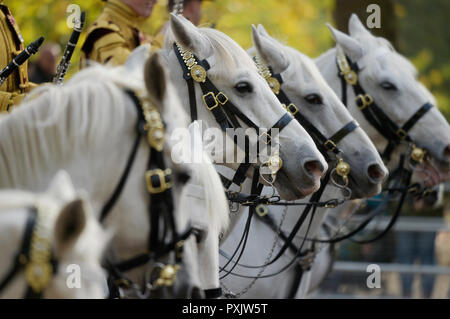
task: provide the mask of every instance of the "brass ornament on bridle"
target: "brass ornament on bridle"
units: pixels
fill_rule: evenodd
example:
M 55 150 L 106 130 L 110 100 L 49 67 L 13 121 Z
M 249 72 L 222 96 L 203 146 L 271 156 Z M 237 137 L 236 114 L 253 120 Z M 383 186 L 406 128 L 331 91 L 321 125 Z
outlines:
M 154 287 L 169 287 L 173 285 L 176 279 L 177 274 L 181 266 L 177 265 L 167 265 L 160 269 L 160 271 L 159 276 L 154 285 Z
M 278 154 L 278 152 L 275 152 L 269 159 L 267 163 L 267 166 L 270 170 L 272 175 L 276 175 L 278 171 L 282 168 L 283 164 L 283 162 L 281 158 Z
M 149 145 L 159 152 L 163 150 L 165 139 L 165 129 L 159 112 L 150 102 L 147 98 L 141 95 L 140 98 L 142 106 L 143 113 L 146 121 L 144 128 L 147 133 L 147 141 Z
M 341 158 L 339 158 L 338 163 L 336 166 L 335 170 L 336 174 L 340 176 L 344 181 L 345 185 L 343 186 L 347 186 L 348 184 L 348 176 L 351 170 L 350 165 Z
M 413 144 L 411 154 L 411 158 L 418 163 L 422 163 L 425 157 L 426 153 L 426 152 L 424 149 L 417 147 L 414 145 Z
M 41 293 L 49 284 L 52 278 L 53 271 L 53 267 L 51 263 L 51 253 L 50 234 L 48 222 L 48 218 L 45 218 L 47 210 L 37 205 L 37 219 L 31 239 L 29 257 L 27 261 L 24 255 L 21 262 L 26 264 L 25 269 L 25 277 L 27 282 L 34 292 Z
M 264 78 L 273 92 L 277 95 L 279 94 L 281 87 L 281 85 L 278 79 L 274 78 L 270 70 L 261 60 L 259 56 L 255 56 L 254 59 L 256 65 L 258 69 L 259 74 Z
M 344 53 L 343 52 L 342 50 L 338 45 L 337 50 L 337 60 L 340 71 L 340 73 L 348 84 L 353 86 L 357 84 L 358 80 L 358 76 L 350 67 Z
M 190 74 L 193 80 L 200 83 L 204 83 L 206 80 L 207 74 L 205 68 L 198 64 L 192 52 L 191 51 L 182 49 L 177 43 L 177 47 L 186 66 L 190 72 Z

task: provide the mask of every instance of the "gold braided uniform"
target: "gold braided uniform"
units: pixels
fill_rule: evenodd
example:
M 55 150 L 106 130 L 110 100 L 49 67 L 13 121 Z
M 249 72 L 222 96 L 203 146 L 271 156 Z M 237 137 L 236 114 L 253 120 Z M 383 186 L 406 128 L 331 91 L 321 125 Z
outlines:
M 165 25 L 156 36 L 152 39 L 151 44 L 151 52 L 154 52 L 159 50 L 163 48 L 166 29 L 167 25 Z
M 132 51 L 141 44 L 139 35 L 140 29 L 145 22 L 146 18 L 137 15 L 130 7 L 119 0 L 107 0 L 105 7 L 101 14 L 87 30 L 87 37 L 82 49 L 80 68 L 85 68 L 88 64 L 88 60 L 96 61 L 102 64 L 115 65 L 119 65 L 124 64 L 127 58 Z
M 8 65 L 20 52 L 24 50 L 24 41 L 18 26 L 9 9 L 6 5 L 1 4 L 2 0 L 0 0 L 0 42 L 1 46 L 0 53 L 0 69 L 2 69 Z M 29 90 L 35 86 L 28 81 L 28 62 L 26 62 L 11 74 L 0 88 L 0 113 L 10 111 L 14 105 L 18 105 Z

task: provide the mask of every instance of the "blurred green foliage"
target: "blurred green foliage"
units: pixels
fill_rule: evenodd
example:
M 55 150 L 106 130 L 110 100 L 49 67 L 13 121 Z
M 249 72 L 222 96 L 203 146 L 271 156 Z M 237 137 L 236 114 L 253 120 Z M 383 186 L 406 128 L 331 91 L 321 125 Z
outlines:
M 334 0 L 216 0 L 203 3 L 204 23 L 215 26 L 218 30 L 223 31 L 245 48 L 251 47 L 251 25 L 262 23 L 271 34 L 285 43 L 313 57 L 318 56 L 334 44 L 325 23 L 333 21 Z M 450 13 L 450 0 L 440 0 L 426 1 L 422 0 L 393 0 L 397 19 L 399 51 L 409 57 L 419 70 L 423 83 L 431 89 L 444 113 L 450 118 L 450 66 L 449 53 L 450 35 L 447 31 L 447 19 Z M 27 44 L 43 34 L 47 41 L 58 42 L 63 49 L 72 31 L 68 27 L 66 21 L 69 14 L 65 11 L 70 4 L 77 4 L 87 12 L 87 24 L 91 24 L 101 11 L 103 4 L 100 0 L 85 1 L 75 0 L 4 0 L 5 4 L 9 6 L 19 24 Z M 167 0 L 159 0 L 152 16 L 144 27 L 144 32 L 154 36 L 168 19 L 168 13 L 166 8 Z M 72 67 L 68 76 L 78 70 L 79 47 L 72 60 Z M 80 40 L 80 44 L 84 42 L 85 33 Z
M 450 117 L 450 36 L 448 24 L 448 20 L 450 13 L 450 1 L 446 0 L 435 0 L 431 1 L 417 0 L 397 0 L 395 8 L 396 14 L 398 18 L 399 40 L 399 50 L 409 58 L 418 69 L 420 76 L 420 80 L 432 91 L 438 102 L 439 107 L 448 120 Z

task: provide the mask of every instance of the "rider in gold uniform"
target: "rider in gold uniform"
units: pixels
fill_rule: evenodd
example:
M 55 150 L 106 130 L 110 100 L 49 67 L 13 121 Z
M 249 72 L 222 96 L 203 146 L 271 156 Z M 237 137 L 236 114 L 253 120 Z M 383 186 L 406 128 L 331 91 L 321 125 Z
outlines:
M 151 16 L 154 6 L 157 0 L 107 0 L 104 9 L 100 15 L 88 29 L 85 43 L 83 44 L 80 68 L 85 68 L 88 64 L 88 60 L 96 61 L 102 64 L 115 65 L 119 65 L 124 64 L 128 56 L 136 47 L 140 45 L 144 36 L 140 30 L 145 21 Z
M 7 6 L 2 4 L 3 0 L 0 0 L 0 42 L 1 46 L 0 53 L 0 69 L 2 69 L 8 65 L 20 52 L 24 50 L 24 41 L 19 29 L 18 25 Z M 26 62 L 11 74 L 0 88 L 0 113 L 10 112 L 14 105 L 18 105 L 29 90 L 34 87 L 28 80 L 28 62 Z

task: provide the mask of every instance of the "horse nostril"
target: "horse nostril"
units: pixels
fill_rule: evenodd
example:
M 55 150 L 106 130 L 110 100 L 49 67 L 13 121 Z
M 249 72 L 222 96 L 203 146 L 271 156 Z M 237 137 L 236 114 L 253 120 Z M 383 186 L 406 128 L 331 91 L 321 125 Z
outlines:
M 310 175 L 316 177 L 321 177 L 324 172 L 324 168 L 322 164 L 318 161 L 314 161 L 316 160 L 312 161 L 309 161 L 304 164 L 304 168 L 307 172 Z
M 369 166 L 368 171 L 369 177 L 376 182 L 379 182 L 383 180 L 386 174 L 378 164 L 373 164 Z
M 204 299 L 205 297 L 203 292 L 200 288 L 196 287 L 193 287 L 191 291 L 191 298 L 194 299 Z

